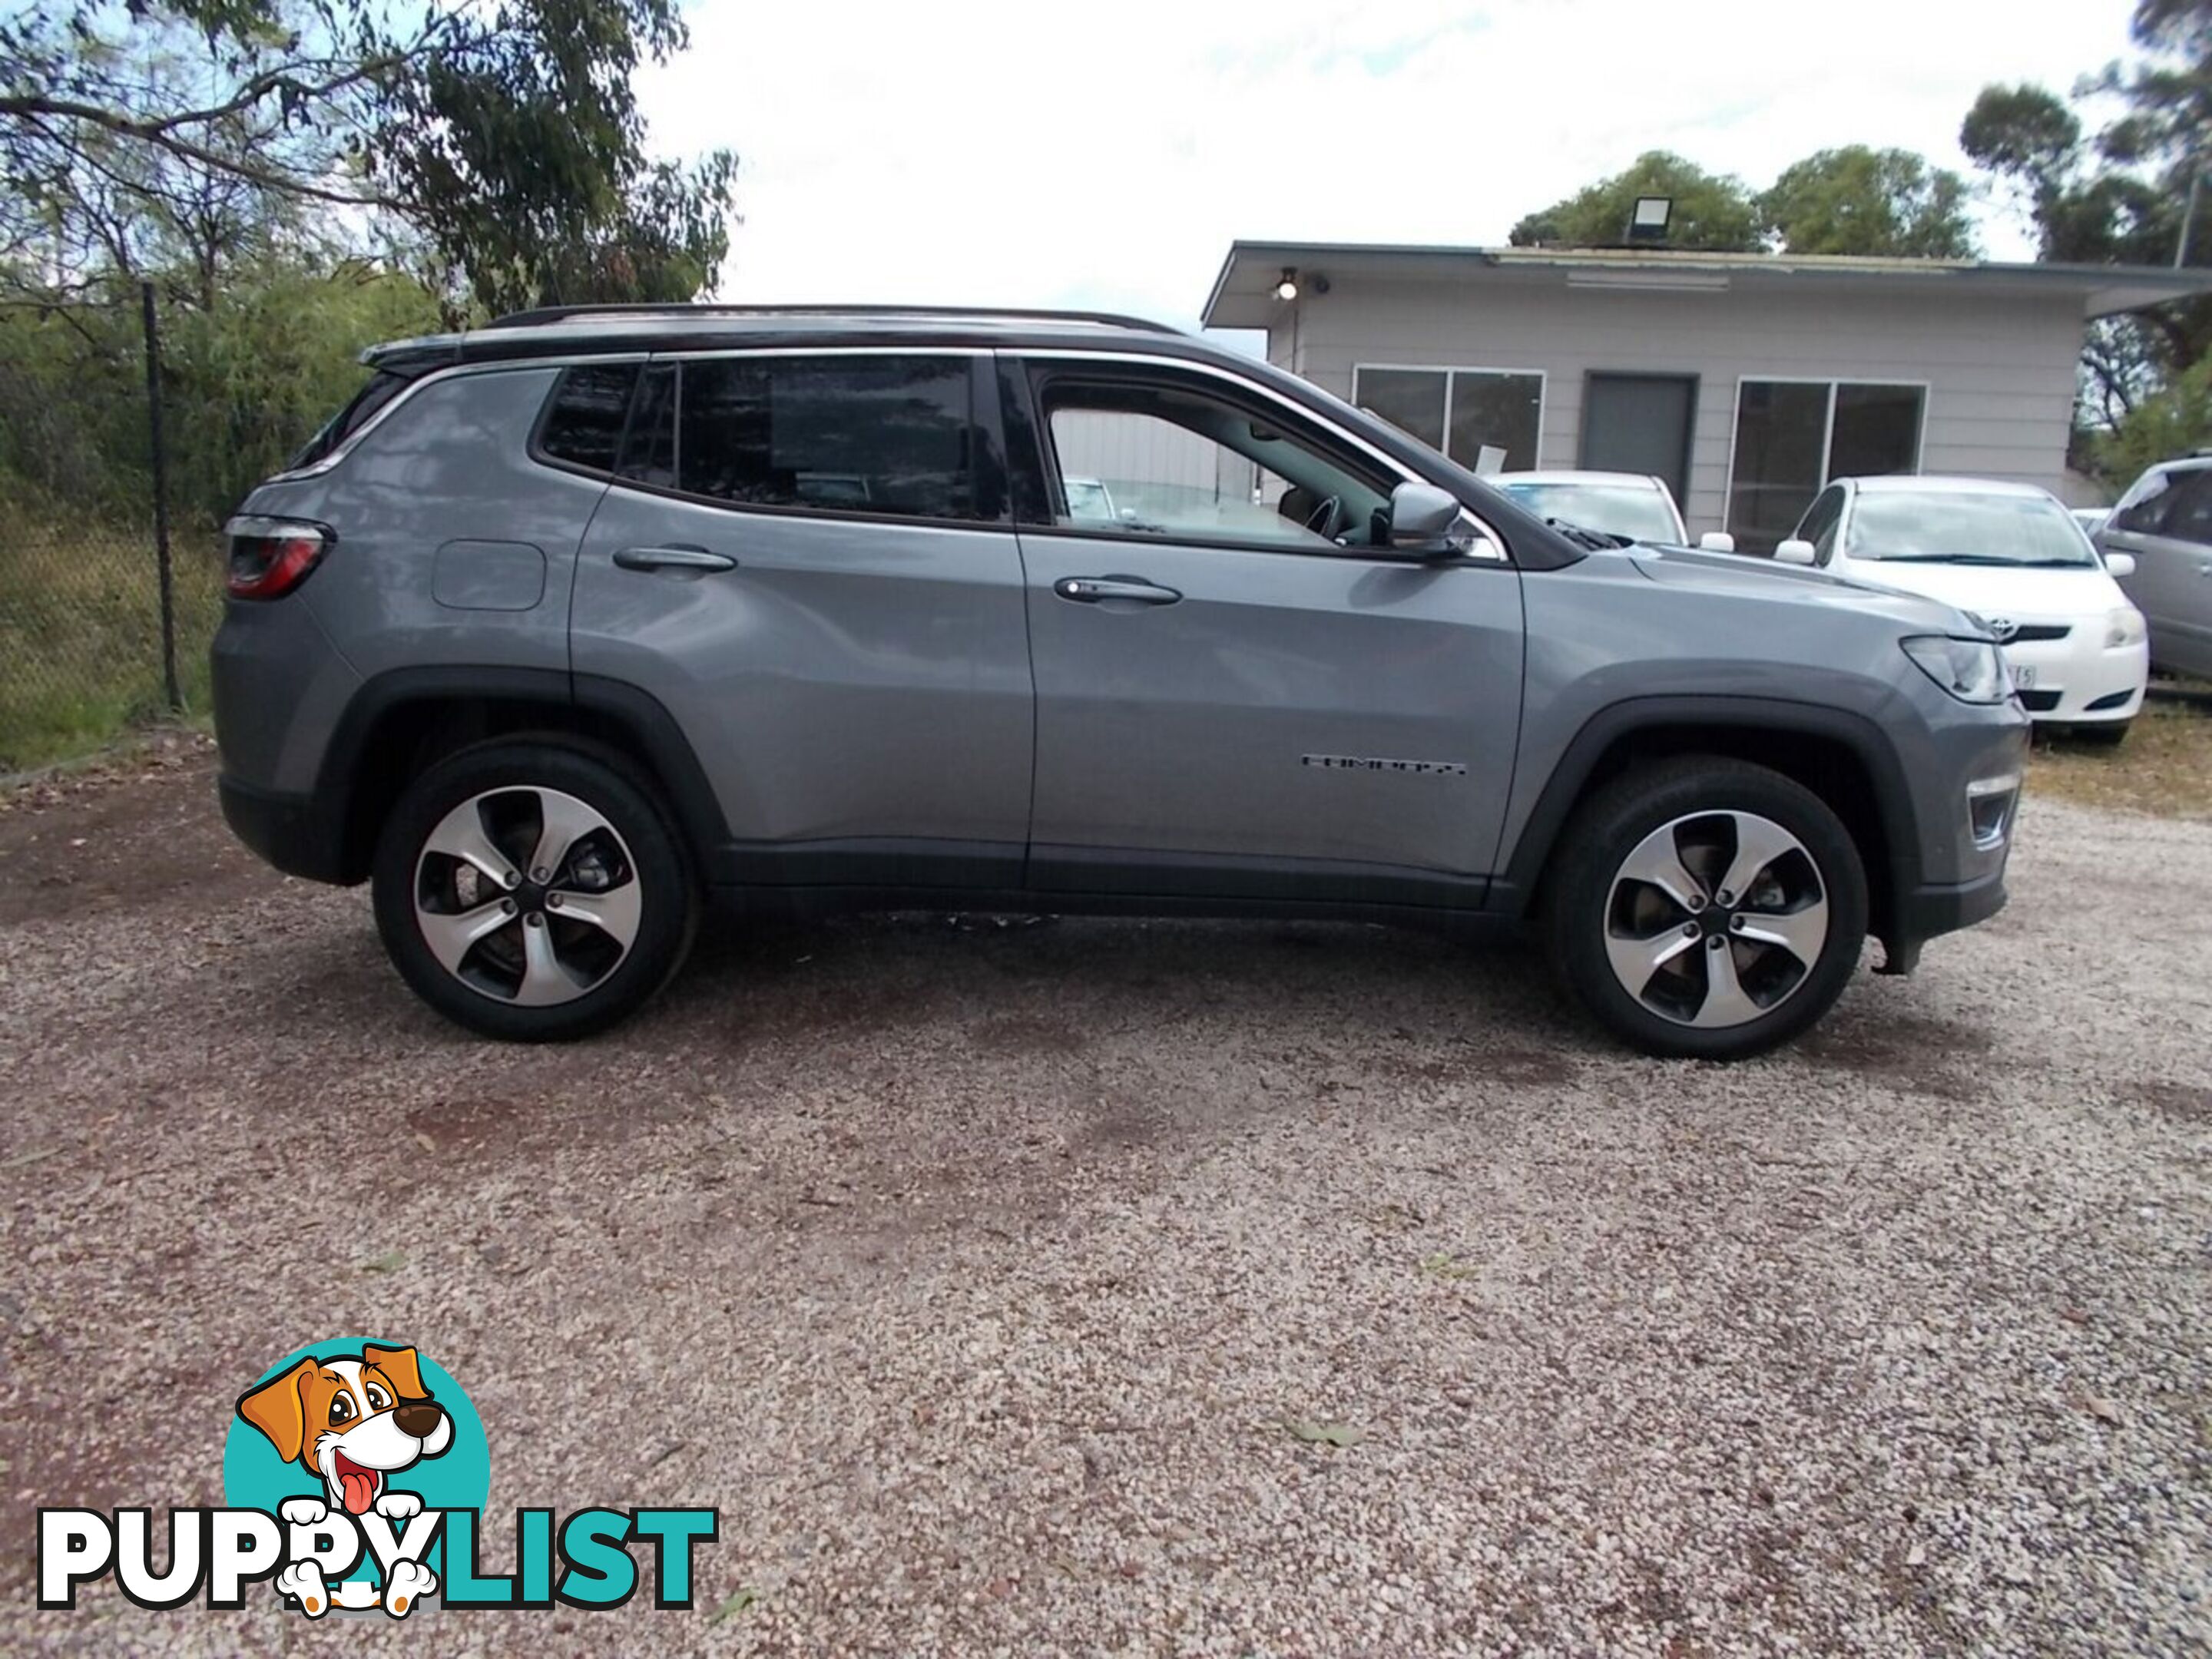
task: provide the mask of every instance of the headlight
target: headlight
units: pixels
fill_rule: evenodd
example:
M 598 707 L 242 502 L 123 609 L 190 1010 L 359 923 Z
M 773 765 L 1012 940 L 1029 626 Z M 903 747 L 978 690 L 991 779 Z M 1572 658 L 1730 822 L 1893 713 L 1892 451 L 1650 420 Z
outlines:
M 1906 653 L 1928 676 L 1954 696 L 1969 703 L 1992 704 L 2004 702 L 2010 694 L 2010 684 L 1996 646 L 1990 641 L 1943 636 L 1913 636 L 1899 641 Z
M 2107 615 L 2104 642 L 2106 649 L 2112 649 L 2142 642 L 2148 637 L 2145 620 L 2140 611 L 2130 605 L 2114 609 Z

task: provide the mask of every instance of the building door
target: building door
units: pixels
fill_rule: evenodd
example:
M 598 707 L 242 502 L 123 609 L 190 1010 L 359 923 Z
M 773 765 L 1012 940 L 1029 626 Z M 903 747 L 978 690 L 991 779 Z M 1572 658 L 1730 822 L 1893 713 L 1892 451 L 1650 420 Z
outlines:
M 1689 449 L 1698 383 L 1696 376 L 1591 373 L 1586 382 L 1580 465 L 1586 469 L 1655 475 L 1665 480 L 1679 505 L 1687 505 Z

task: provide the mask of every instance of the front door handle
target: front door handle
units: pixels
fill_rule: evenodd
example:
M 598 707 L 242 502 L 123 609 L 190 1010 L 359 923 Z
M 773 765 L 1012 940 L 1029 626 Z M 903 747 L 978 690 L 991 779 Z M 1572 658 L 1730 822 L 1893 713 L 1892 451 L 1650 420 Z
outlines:
M 623 568 L 642 571 L 676 570 L 700 573 L 728 571 L 738 567 L 735 558 L 691 545 L 657 545 L 619 549 L 613 555 L 613 562 Z
M 1178 591 L 1136 577 L 1110 574 L 1100 577 L 1065 577 L 1054 583 L 1054 592 L 1061 598 L 1081 603 L 1095 603 L 1119 600 L 1152 605 L 1172 605 L 1183 597 Z

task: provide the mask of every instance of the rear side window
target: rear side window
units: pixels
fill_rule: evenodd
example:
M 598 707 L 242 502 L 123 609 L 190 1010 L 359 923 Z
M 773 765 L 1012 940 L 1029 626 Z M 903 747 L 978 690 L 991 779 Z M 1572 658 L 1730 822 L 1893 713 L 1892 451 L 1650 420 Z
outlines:
M 975 519 L 970 365 L 967 357 L 837 356 L 697 360 L 683 365 L 676 450 L 678 486 L 684 492 L 739 504 L 947 520 Z
M 541 427 L 538 447 L 546 458 L 594 472 L 613 473 L 620 453 L 632 397 L 641 372 L 639 364 L 593 364 L 567 370 Z

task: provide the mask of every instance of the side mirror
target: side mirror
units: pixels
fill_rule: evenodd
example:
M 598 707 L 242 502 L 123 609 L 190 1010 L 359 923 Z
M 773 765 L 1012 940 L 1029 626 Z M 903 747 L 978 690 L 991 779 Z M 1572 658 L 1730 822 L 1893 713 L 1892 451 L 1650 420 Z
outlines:
M 2107 573 L 2115 579 L 2124 578 L 2133 574 L 2136 568 L 2136 562 L 2133 555 L 2124 551 L 2112 550 L 2102 553 L 2103 562 Z
M 1817 562 L 1817 550 L 1810 541 L 1793 538 L 1782 541 L 1775 550 L 1773 556 L 1778 562 L 1808 567 L 1814 566 Z
M 1396 550 L 1430 557 L 1456 554 L 1461 549 L 1454 535 L 1462 511 L 1460 501 L 1447 491 L 1425 483 L 1408 481 L 1396 485 L 1390 500 L 1389 545 Z
M 1736 550 L 1735 538 L 1732 534 L 1723 532 L 1708 532 L 1700 536 L 1698 545 L 1700 550 L 1725 553 L 1734 553 Z

